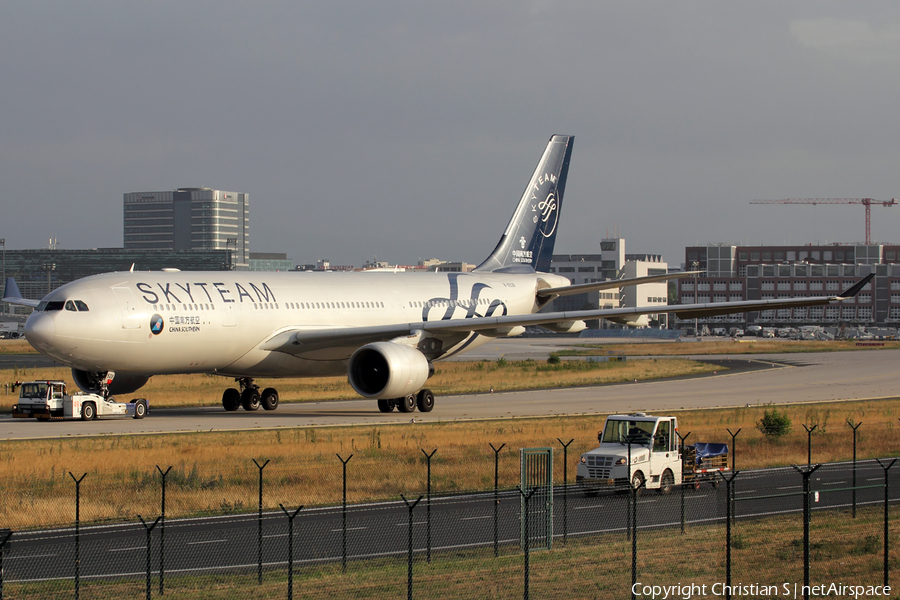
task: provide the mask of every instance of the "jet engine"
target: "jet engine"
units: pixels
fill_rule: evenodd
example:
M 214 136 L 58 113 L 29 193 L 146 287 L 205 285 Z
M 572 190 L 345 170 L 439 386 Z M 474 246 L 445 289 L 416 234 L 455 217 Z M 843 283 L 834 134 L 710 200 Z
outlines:
M 150 377 L 117 373 L 111 384 L 107 387 L 110 395 L 129 394 L 134 392 L 147 383 Z M 91 372 L 72 368 L 72 375 L 75 383 L 83 392 L 97 394 L 101 393 L 101 383 L 108 373 L 104 372 Z
M 434 372 L 434 368 L 422 352 L 415 348 L 390 342 L 375 342 L 357 349 L 350 358 L 348 365 L 348 376 L 349 382 L 356 392 L 367 398 L 385 399 L 400 398 L 419 391 Z

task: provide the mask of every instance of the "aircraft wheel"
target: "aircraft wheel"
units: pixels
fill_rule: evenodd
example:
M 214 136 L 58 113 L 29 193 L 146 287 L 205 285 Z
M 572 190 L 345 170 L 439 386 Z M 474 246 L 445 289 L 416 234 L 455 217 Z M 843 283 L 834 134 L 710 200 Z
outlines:
M 81 419 L 86 421 L 94 418 L 96 413 L 96 409 L 93 402 L 87 402 L 82 405 L 82 410 Z
M 417 395 L 417 407 L 420 412 L 425 413 L 432 411 L 434 407 L 435 398 L 434 395 L 430 389 L 421 389 Z
M 241 395 L 241 404 L 246 411 L 255 411 L 259 409 L 261 402 L 259 391 L 254 388 L 246 388 Z
M 147 401 L 143 399 L 138 399 L 135 403 L 135 410 L 134 419 L 142 419 L 146 416 L 148 409 Z
M 268 411 L 275 410 L 279 404 L 279 396 L 277 390 L 273 388 L 266 388 L 263 392 L 261 398 L 262 407 Z
M 378 399 L 377 403 L 379 411 L 383 413 L 389 413 L 394 410 L 395 404 L 393 399 Z
M 223 392 L 222 402 L 224 409 L 229 412 L 237 410 L 241 404 L 241 399 L 240 394 L 236 388 L 228 388 Z
M 395 399 L 400 412 L 405 413 L 411 413 L 415 410 L 416 406 L 416 394 L 409 394 L 403 398 Z

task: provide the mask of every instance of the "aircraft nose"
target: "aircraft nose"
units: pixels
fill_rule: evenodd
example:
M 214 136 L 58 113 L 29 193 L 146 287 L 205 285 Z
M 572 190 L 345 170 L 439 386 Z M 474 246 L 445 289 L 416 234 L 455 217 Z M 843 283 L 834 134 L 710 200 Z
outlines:
M 34 313 L 26 322 L 25 329 L 26 338 L 37 349 L 48 348 L 52 347 L 55 335 L 55 325 L 51 316 L 46 314 L 38 314 Z

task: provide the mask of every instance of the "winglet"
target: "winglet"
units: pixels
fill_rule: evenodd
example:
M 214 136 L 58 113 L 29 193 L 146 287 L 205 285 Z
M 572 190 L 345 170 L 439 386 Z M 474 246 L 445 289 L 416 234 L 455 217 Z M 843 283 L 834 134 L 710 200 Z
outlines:
M 862 289 L 866 285 L 875 277 L 874 273 L 871 273 L 855 284 L 851 287 L 841 293 L 838 297 L 843 298 L 851 298 L 857 295 Z

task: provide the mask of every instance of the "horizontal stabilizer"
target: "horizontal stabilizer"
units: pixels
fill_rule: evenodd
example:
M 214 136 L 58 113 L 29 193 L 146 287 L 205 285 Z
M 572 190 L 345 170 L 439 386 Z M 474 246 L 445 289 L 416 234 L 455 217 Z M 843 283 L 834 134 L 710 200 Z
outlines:
M 25 299 L 21 297 L 21 293 L 13 277 L 8 277 L 6 282 L 4 298 L 1 301 L 11 304 L 24 306 L 37 307 L 41 301 L 37 300 Z

